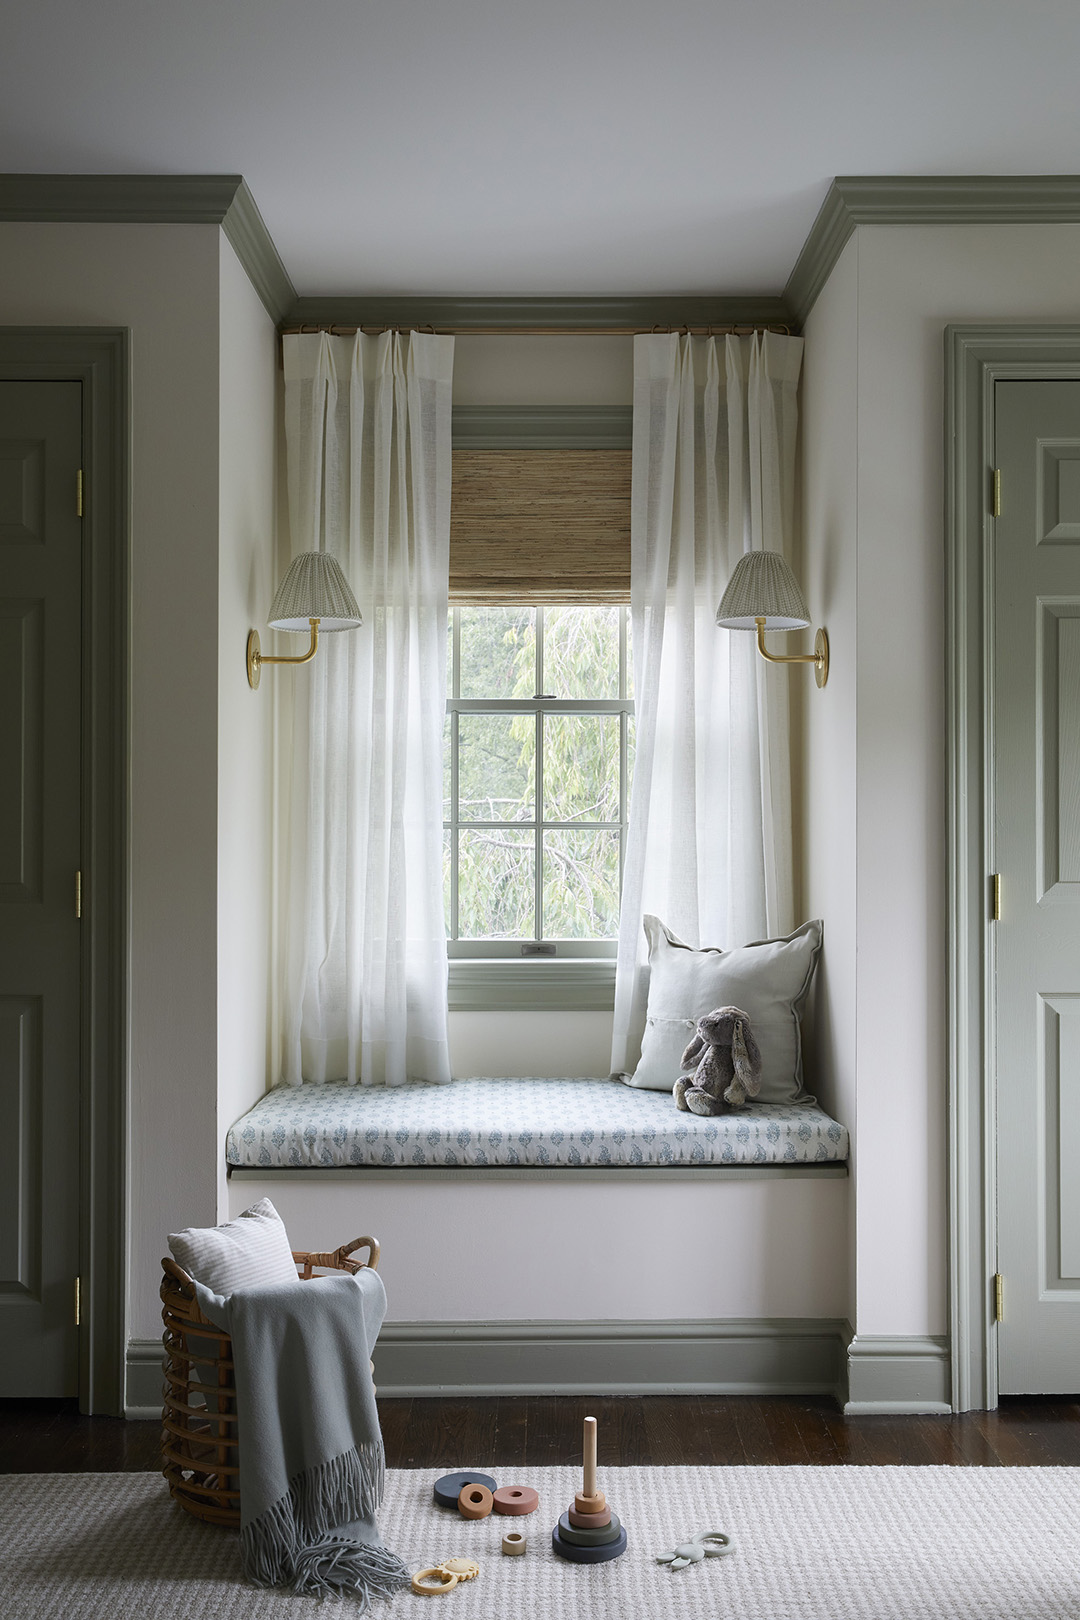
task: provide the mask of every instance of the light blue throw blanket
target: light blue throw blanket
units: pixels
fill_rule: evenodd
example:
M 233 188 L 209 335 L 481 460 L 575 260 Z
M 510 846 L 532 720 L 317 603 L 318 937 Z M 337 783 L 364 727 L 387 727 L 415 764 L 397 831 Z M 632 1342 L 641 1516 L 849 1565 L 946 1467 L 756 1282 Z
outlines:
M 355 1275 L 337 1274 L 298 1284 L 244 1288 L 224 1299 L 195 1282 L 200 1311 L 232 1336 L 240 1442 L 241 1552 L 244 1575 L 257 1586 L 291 1585 L 296 1592 L 356 1591 L 364 1611 L 372 1594 L 390 1595 L 409 1579 L 403 1563 L 382 1546 L 374 1518 L 384 1487 L 384 1456 L 369 1362 L 387 1304 L 379 1274 L 367 1267 Z

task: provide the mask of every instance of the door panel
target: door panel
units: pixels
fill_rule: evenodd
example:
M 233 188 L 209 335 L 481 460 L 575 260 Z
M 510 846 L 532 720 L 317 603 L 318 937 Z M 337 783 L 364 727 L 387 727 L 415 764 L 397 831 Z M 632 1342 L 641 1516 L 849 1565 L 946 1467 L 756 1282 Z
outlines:
M 994 1054 L 997 1106 L 998 1261 L 1004 1282 L 1004 1317 L 999 1329 L 999 1392 L 1006 1394 L 1080 1391 L 1080 1086 L 1080 382 L 998 382 L 995 392 L 996 462 L 1001 471 L 1001 515 L 995 523 L 995 617 L 992 745 L 994 762 L 994 863 L 1001 876 L 1002 908 L 994 934 Z
M 76 476 L 81 460 L 82 391 L 79 382 L 0 382 L 0 1045 L 0 1396 L 71 1396 L 78 1393 L 78 1342 L 73 1297 L 79 1267 L 80 1071 L 80 925 L 75 916 L 75 875 L 80 866 L 81 794 L 81 524 L 76 511 Z

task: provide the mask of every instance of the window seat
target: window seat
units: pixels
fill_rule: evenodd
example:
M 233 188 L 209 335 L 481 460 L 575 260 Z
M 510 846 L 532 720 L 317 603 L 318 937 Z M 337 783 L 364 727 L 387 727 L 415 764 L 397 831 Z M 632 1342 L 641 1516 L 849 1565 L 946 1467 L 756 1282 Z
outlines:
M 670 1093 L 638 1090 L 607 1079 L 531 1078 L 457 1080 L 446 1086 L 417 1083 L 395 1088 L 350 1086 L 342 1082 L 276 1088 L 236 1122 L 228 1133 L 226 1155 L 229 1166 L 250 1170 L 344 1168 L 415 1169 L 554 1168 L 600 1170 L 611 1168 L 784 1167 L 844 1164 L 848 1151 L 848 1131 L 816 1106 L 756 1105 L 738 1113 L 707 1119 L 677 1110 Z

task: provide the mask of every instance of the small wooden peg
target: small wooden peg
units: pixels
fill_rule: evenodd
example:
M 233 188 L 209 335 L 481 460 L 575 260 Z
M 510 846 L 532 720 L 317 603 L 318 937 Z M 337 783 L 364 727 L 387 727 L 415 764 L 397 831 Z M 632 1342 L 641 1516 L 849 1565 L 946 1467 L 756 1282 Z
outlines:
M 596 1473 L 597 1469 L 597 1419 L 587 1415 L 584 1420 L 583 1456 L 584 1457 L 582 1495 L 591 1498 L 597 1495 Z

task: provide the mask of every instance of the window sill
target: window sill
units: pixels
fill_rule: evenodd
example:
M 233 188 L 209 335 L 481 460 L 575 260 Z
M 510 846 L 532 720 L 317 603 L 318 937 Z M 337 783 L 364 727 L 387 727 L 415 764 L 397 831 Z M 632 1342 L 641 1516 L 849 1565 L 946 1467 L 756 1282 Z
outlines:
M 449 1010 L 454 1011 L 539 1011 L 584 1010 L 609 1011 L 614 1007 L 615 958 L 558 958 L 453 958 L 449 964 Z

